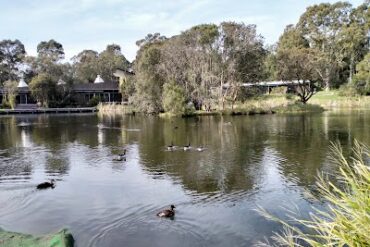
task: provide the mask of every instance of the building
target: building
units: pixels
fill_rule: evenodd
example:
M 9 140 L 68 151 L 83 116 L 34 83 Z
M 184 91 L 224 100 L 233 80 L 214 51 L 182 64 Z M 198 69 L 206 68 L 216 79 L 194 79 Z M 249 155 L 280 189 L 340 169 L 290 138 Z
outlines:
M 122 102 L 122 97 L 119 91 L 119 78 L 126 78 L 133 75 L 133 71 L 126 71 L 118 69 L 114 74 L 118 79 L 115 81 L 104 81 L 102 77 L 98 74 L 93 84 L 91 83 L 73 84 L 70 86 L 60 78 L 58 81 L 57 86 L 65 89 L 70 91 L 73 96 L 79 103 L 83 104 L 87 104 L 91 99 L 95 97 L 101 102 Z M 23 105 L 28 104 L 35 104 L 36 102 L 32 97 L 28 86 L 22 77 L 18 84 L 18 94 L 16 98 L 16 102 Z M 4 88 L 0 88 L 0 103 L 3 102 L 3 97 L 4 99 L 6 93 Z

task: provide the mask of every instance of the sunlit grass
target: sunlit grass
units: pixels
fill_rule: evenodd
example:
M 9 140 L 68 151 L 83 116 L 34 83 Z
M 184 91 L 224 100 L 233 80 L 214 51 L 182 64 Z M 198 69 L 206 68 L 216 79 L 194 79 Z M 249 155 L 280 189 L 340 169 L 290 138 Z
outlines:
M 310 103 L 319 105 L 325 108 L 370 108 L 370 96 L 358 96 L 354 97 L 340 96 L 338 90 L 334 90 L 330 91 L 327 91 L 329 92 L 323 91 L 319 92 L 313 96 L 310 100 Z
M 369 246 L 370 242 L 370 158 L 369 149 L 366 145 L 356 142 L 353 151 L 353 156 L 348 159 L 344 157 L 343 152 L 339 144 L 332 144 L 331 149 L 331 156 L 332 162 L 338 166 L 338 171 L 337 175 L 338 183 L 336 184 L 330 181 L 326 175 L 319 175 L 317 184 L 319 193 L 327 203 L 327 210 L 323 210 L 315 209 L 308 220 L 299 219 L 297 215 L 290 212 L 288 214 L 289 221 L 282 220 L 272 215 L 263 209 L 257 210 L 265 217 L 281 224 L 283 228 L 282 233 L 276 233 L 272 238 L 273 243 L 261 243 L 260 246 L 349 246 Z

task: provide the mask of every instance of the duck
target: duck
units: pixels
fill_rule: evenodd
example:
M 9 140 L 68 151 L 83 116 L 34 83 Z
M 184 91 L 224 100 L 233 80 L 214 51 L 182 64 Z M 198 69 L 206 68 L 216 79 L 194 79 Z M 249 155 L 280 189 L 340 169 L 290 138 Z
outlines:
M 126 159 L 126 150 L 123 150 L 123 153 L 119 154 L 118 155 L 117 157 L 113 158 L 113 161 L 125 161 Z
M 190 141 L 189 144 L 184 146 L 184 148 L 183 146 L 184 151 L 190 150 L 191 148 Z
M 55 187 L 55 180 L 53 179 L 51 179 L 50 182 L 45 182 L 38 184 L 36 188 L 40 190 L 41 189 L 46 189 L 50 188 L 54 189 Z
M 171 145 L 168 145 L 167 148 L 168 151 L 173 151 L 174 147 L 173 142 L 171 142 Z
M 202 146 L 201 146 L 196 149 L 196 150 L 200 152 L 204 151 L 206 149 Z
M 173 217 L 175 216 L 175 212 L 174 209 L 176 208 L 173 204 L 172 206 L 171 204 L 170 209 L 165 209 L 158 213 L 157 214 L 158 217 L 164 217 L 168 218 Z

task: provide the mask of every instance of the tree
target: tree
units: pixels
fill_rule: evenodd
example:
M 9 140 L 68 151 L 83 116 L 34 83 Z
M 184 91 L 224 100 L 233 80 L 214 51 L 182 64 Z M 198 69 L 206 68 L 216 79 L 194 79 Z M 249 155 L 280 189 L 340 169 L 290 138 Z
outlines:
M 93 50 L 84 50 L 72 58 L 73 62 L 73 66 L 75 71 L 75 77 L 78 81 L 82 83 L 85 83 L 89 82 L 90 83 L 94 81 L 98 72 L 98 52 L 97 52 Z
M 241 84 L 245 82 L 257 82 L 263 78 L 264 66 L 264 61 L 266 53 L 263 47 L 263 37 L 257 34 L 255 25 L 248 25 L 231 22 L 225 22 L 220 24 L 220 36 L 218 42 L 218 47 L 222 65 L 221 66 L 220 93 L 220 99 L 223 110 L 226 97 L 229 96 L 232 102 L 232 108 L 241 91 Z M 224 93 L 224 83 L 229 85 Z
M 308 42 L 294 26 L 290 25 L 286 27 L 286 28 L 278 43 L 277 52 L 277 75 L 280 80 L 286 81 L 297 82 L 297 94 L 300 98 L 300 101 L 305 104 L 313 95 L 315 91 L 314 83 L 317 79 L 318 76 L 316 72 L 316 57 L 317 55 L 313 49 L 309 48 Z
M 64 50 L 62 44 L 52 39 L 48 41 L 43 41 L 38 44 L 37 47 L 37 52 L 39 57 L 42 58 L 48 58 L 46 59 L 53 61 L 51 62 L 56 62 L 60 60 L 64 59 Z
M 370 93 L 370 53 L 368 53 L 365 57 L 356 67 L 356 73 L 354 76 L 354 83 L 356 88 L 359 93 L 365 95 L 369 95 Z
M 30 90 L 33 97 L 40 103 L 45 107 L 48 107 L 50 101 L 54 98 L 56 90 L 56 83 L 51 76 L 47 74 L 41 73 L 34 77 L 31 81 L 29 85 Z
M 184 89 L 180 86 L 175 83 L 176 82 L 172 82 L 170 83 L 165 83 L 163 87 L 163 99 L 162 101 L 165 112 L 168 112 L 175 115 L 185 114 L 185 105 L 186 101 Z
M 326 90 L 329 90 L 332 85 L 332 82 L 339 69 L 344 66 L 343 60 L 345 56 L 344 50 L 345 48 L 340 44 L 341 40 L 340 34 L 345 26 L 349 26 L 350 20 L 351 4 L 344 2 L 338 2 L 333 4 L 325 3 L 308 7 L 304 14 L 301 16 L 297 26 L 300 31 L 310 44 L 310 48 L 316 49 L 320 56 L 318 57 L 316 70 L 320 77 Z
M 165 80 L 164 76 L 160 69 L 162 58 L 161 50 L 163 43 L 152 43 L 141 47 L 137 54 L 135 66 L 136 77 L 135 86 L 135 94 L 129 99 L 136 107 L 140 111 L 147 113 L 157 113 L 162 111 L 162 87 Z
M 160 33 L 153 33 L 155 34 L 148 33 L 145 38 L 140 40 L 136 41 L 136 45 L 139 47 L 144 46 L 151 43 L 159 42 L 163 41 L 167 39 L 165 36 L 160 35 Z
M 17 74 L 19 70 L 19 66 L 22 62 L 25 56 L 25 49 L 23 44 L 18 40 L 2 40 L 0 43 L 0 86 L 3 81 L 12 80 L 17 80 L 18 78 Z
M 9 104 L 12 109 L 14 109 L 16 105 L 17 87 L 18 84 L 17 81 L 6 81 L 4 84 L 5 98 L 6 100 Z
M 130 64 L 121 51 L 121 47 L 120 46 L 115 44 L 110 44 L 112 45 L 107 45 L 106 49 L 102 52 L 99 55 L 97 63 L 97 74 L 100 74 L 103 79 L 109 81 L 115 81 L 116 79 L 113 74 L 116 70 L 117 69 L 127 70 L 130 66 Z

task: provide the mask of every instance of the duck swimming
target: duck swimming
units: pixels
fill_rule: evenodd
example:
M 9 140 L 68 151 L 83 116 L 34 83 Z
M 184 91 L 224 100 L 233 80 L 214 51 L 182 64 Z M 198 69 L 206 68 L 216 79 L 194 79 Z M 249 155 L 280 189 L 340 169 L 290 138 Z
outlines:
M 167 147 L 168 152 L 169 151 L 173 151 L 174 150 L 174 146 L 172 141 L 170 146 L 169 144 Z
M 51 179 L 50 182 L 46 182 L 38 184 L 36 188 L 39 189 L 46 189 L 50 188 L 54 189 L 55 187 L 55 180 L 53 179 Z
M 113 161 L 125 161 L 126 159 L 126 150 L 123 150 L 123 153 L 119 154 L 118 153 L 118 157 L 113 158 Z
M 202 146 L 201 146 L 196 149 L 196 150 L 200 152 L 204 151 L 206 149 Z
M 174 217 L 175 213 L 174 208 L 176 207 L 173 205 L 169 206 L 172 208 L 170 209 L 166 209 L 158 213 L 157 214 L 158 217 L 165 217 L 169 218 L 170 217 Z
M 190 150 L 191 148 L 190 141 L 189 144 L 184 146 L 184 148 L 183 146 L 184 151 Z

